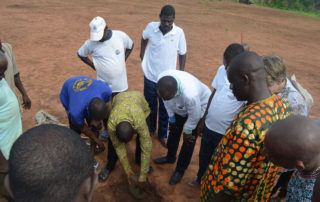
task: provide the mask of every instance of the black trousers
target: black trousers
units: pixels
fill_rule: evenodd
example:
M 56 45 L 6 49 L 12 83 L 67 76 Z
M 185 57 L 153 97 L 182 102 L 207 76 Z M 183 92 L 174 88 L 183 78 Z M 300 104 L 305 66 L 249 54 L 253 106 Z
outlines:
M 202 177 L 208 166 L 210 162 L 212 155 L 213 155 L 216 148 L 220 142 L 223 137 L 223 135 L 211 130 L 205 126 L 202 135 L 201 144 L 199 154 L 199 169 L 197 174 L 197 178 L 198 182 L 200 182 Z
M 183 117 L 177 114 L 175 114 L 175 119 L 176 119 L 174 127 L 170 127 L 169 129 L 168 144 L 167 142 L 168 150 L 167 157 L 169 161 L 175 161 L 178 148 L 180 140 L 184 125 L 187 119 L 187 117 Z M 176 168 L 176 172 L 184 173 L 184 172 L 188 167 L 191 161 L 196 141 L 198 135 L 197 132 L 197 128 L 192 131 L 192 135 L 195 136 L 195 140 L 191 143 L 183 142 L 183 144 L 180 151 Z

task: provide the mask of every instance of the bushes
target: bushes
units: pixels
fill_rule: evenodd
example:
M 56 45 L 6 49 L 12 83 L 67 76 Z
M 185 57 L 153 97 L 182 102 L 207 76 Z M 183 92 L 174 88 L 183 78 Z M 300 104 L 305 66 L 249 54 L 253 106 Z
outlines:
M 320 0 L 261 0 L 257 2 L 264 4 L 264 5 L 268 6 L 284 9 L 295 10 L 299 11 L 314 12 L 318 12 L 319 10 Z

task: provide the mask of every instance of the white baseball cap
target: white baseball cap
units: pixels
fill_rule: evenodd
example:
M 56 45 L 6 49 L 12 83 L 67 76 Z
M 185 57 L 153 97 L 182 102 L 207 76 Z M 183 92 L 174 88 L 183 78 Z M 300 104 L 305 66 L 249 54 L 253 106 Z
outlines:
M 89 25 L 90 29 L 90 40 L 94 41 L 98 41 L 102 39 L 104 32 L 105 26 L 106 28 L 106 23 L 104 19 L 102 17 L 98 16 L 91 21 Z

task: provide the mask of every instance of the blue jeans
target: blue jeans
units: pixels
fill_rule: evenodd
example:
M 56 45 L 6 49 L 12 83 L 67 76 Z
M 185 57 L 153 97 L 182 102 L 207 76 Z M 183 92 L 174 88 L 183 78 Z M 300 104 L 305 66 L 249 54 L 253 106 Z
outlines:
M 187 117 L 183 117 L 177 114 L 175 114 L 175 119 L 176 119 L 174 127 L 170 128 L 169 133 L 168 142 L 167 144 L 168 148 L 167 159 L 170 161 L 174 161 L 176 160 L 176 156 L 179 145 L 181 135 L 183 131 L 184 125 L 187 119 Z M 191 143 L 183 142 L 179 155 L 177 164 L 176 168 L 176 172 L 184 173 L 184 172 L 188 167 L 191 161 L 197 137 L 197 128 L 196 128 L 192 131 L 192 135 L 195 136 L 195 140 Z
M 158 104 L 159 102 L 159 110 L 158 131 L 158 137 L 161 138 L 167 138 L 168 124 L 168 115 L 166 110 L 162 99 L 158 97 L 156 87 L 156 83 L 153 82 L 144 77 L 144 94 L 145 98 L 149 105 L 151 112 L 149 116 L 149 119 L 147 123 L 149 128 L 149 132 L 154 133 L 156 130 L 157 124 L 157 120 Z
M 222 134 L 212 131 L 205 126 L 203 131 L 202 136 L 201 144 L 199 154 L 199 168 L 197 176 L 197 180 L 200 182 L 202 177 L 208 166 L 210 162 L 212 156 L 215 150 L 223 136 Z

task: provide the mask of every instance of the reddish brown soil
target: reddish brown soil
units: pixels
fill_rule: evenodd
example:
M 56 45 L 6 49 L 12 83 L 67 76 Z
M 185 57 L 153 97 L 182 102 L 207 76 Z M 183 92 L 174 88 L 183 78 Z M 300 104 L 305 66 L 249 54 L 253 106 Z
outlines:
M 98 0 L 92 1 L 80 0 L 44 0 L 40 1 L 34 0 L 2 0 L 0 7 L 0 37 L 2 41 L 11 43 L 14 49 L 22 80 L 32 100 L 32 109 L 25 112 L 23 117 L 24 131 L 35 125 L 34 116 L 37 111 L 42 109 L 57 117 L 61 122 L 66 123 L 67 119 L 58 97 L 63 82 L 68 78 L 79 75 L 87 75 L 95 78 L 95 72 L 77 58 L 76 52 L 89 35 L 89 29 L 88 24 L 94 16 L 100 15 L 105 18 L 111 29 L 118 29 L 127 33 L 135 41 L 135 48 L 127 63 L 127 70 L 130 90 L 143 90 L 143 76 L 140 63 L 139 54 L 141 34 L 148 22 L 157 21 L 161 7 L 168 2 L 176 7 L 176 24 L 184 29 L 186 35 L 188 47 L 186 70 L 192 73 L 205 83 L 209 85 L 222 61 L 222 54 L 227 45 L 233 42 L 245 42 L 250 44 L 252 50 L 262 55 L 272 53 L 282 56 L 286 61 L 289 73 L 295 73 L 299 82 L 312 93 L 315 103 L 310 113 L 312 118 L 320 117 L 319 95 L 320 91 L 320 20 L 267 8 L 227 3 L 206 3 L 200 0 L 175 0 L 171 1 L 145 0 Z M 150 181 L 156 188 L 156 192 L 161 195 L 163 201 L 199 201 L 199 189 L 190 188 L 187 183 L 195 178 L 198 167 L 199 138 L 192 161 L 181 183 L 175 186 L 171 186 L 167 183 L 176 166 L 172 165 L 157 166 L 152 163 L 155 170 L 153 174 L 149 176 Z M 94 201 L 134 201 L 128 194 L 125 185 L 126 175 L 118 162 L 116 168 L 106 183 L 98 184 Z M 159 143 L 154 137 L 152 159 L 163 155 L 167 152 Z M 134 143 L 129 145 L 129 156 L 133 158 Z M 106 152 L 98 157 L 100 162 L 104 163 L 106 159 Z M 162 200 L 155 195 L 148 201 Z

